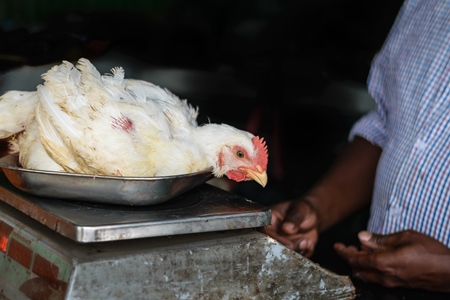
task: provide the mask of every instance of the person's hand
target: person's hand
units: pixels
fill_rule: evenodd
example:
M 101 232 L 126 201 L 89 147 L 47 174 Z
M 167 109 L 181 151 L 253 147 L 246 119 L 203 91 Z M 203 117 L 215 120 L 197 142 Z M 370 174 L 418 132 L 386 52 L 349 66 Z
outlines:
M 361 244 L 361 251 L 354 246 L 347 247 L 340 243 L 336 243 L 334 247 L 338 254 L 351 265 L 354 276 L 364 281 L 376 283 L 388 287 L 403 287 L 424 289 L 433 291 L 450 292 L 450 249 L 443 244 L 433 238 L 415 231 L 408 230 L 388 235 L 383 235 L 373 234 L 364 230 L 358 234 Z
M 318 219 L 315 210 L 307 203 L 303 201 L 287 201 L 275 205 L 271 207 L 272 215 L 272 221 L 271 225 L 265 227 L 266 233 L 282 244 L 306 257 L 310 257 L 313 253 L 316 244 L 318 239 Z

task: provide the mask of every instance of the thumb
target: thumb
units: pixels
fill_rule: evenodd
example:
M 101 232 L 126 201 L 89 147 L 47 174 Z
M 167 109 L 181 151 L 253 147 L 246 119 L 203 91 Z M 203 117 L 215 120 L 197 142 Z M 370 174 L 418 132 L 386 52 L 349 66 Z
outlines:
M 358 233 L 358 237 L 362 245 L 373 250 L 377 249 L 388 248 L 396 247 L 403 244 L 407 244 L 409 242 L 408 238 L 408 234 L 402 233 L 402 232 L 385 235 L 376 234 L 366 231 L 362 231 Z
M 384 246 L 384 236 L 376 234 L 366 231 L 362 231 L 358 233 L 359 242 L 360 241 L 362 245 L 363 246 L 372 250 L 378 249 L 383 246 Z

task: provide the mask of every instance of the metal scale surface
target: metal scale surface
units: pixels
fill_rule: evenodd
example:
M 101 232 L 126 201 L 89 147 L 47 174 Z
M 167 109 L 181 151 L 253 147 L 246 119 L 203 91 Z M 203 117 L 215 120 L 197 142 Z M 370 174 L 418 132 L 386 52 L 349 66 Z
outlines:
M 349 278 L 335 274 L 324 269 L 298 254 L 290 250 L 255 229 L 270 224 L 270 210 L 262 205 L 225 191 L 206 183 L 162 204 L 138 207 L 89 203 L 32 196 L 16 189 L 0 171 L 0 253 L 0 299 L 26 299 L 355 299 L 355 290 Z

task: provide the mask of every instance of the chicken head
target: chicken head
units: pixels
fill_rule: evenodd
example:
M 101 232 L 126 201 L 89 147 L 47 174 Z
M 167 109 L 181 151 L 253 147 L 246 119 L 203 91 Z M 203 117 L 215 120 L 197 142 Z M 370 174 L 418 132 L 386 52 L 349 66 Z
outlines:
M 238 144 L 231 146 L 224 147 L 224 150 L 220 153 L 219 160 L 219 166 L 222 167 L 225 165 L 230 169 L 225 173 L 228 178 L 237 182 L 243 181 L 254 180 L 262 186 L 265 187 L 268 181 L 267 172 L 268 156 L 267 145 L 263 138 L 255 136 L 251 139 L 253 147 L 250 149 Z

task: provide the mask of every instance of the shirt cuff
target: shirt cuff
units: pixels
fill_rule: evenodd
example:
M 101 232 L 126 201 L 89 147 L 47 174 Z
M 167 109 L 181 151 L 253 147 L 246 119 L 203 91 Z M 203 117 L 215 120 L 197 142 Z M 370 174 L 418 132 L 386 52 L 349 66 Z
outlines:
M 378 113 L 374 110 L 373 110 L 359 119 L 353 126 L 349 134 L 348 140 L 352 141 L 356 135 L 365 139 L 371 143 L 382 148 L 385 146 L 387 137 L 385 128 L 384 123 Z

